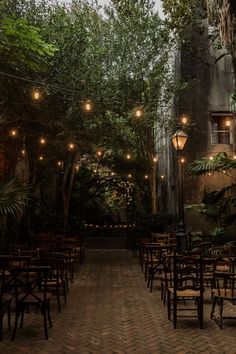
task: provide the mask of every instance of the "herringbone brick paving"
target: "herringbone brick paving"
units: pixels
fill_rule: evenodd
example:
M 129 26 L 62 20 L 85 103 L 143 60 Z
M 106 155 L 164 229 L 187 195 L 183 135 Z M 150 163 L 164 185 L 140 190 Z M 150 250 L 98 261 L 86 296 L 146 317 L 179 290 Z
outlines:
M 65 354 L 69 353 L 88 354 L 189 354 L 198 353 L 231 354 L 236 353 L 236 323 L 232 321 L 226 324 L 224 329 L 220 330 L 209 315 L 211 301 L 207 299 L 204 316 L 204 329 L 200 331 L 196 319 L 184 319 L 178 324 L 178 328 L 174 331 L 172 323 L 167 320 L 167 311 L 160 299 L 160 291 L 155 286 L 151 294 L 145 286 L 143 275 L 137 261 L 128 250 L 89 250 L 86 256 L 86 262 L 81 268 L 71 288 L 68 298 L 68 304 L 61 314 L 57 313 L 55 305 L 52 310 L 53 328 L 49 330 L 49 341 L 44 340 L 42 321 L 39 315 L 27 315 L 23 329 L 19 330 L 14 342 L 10 341 L 10 336 L 6 329 L 4 333 L 4 340 L 0 345 L 0 353 L 9 354 L 21 353 L 28 354 Z M 227 306 L 230 313 L 235 312 L 234 306 Z

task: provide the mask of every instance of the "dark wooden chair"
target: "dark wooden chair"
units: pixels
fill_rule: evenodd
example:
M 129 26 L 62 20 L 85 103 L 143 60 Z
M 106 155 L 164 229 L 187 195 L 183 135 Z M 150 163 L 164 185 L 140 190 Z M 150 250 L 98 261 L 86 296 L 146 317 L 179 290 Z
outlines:
M 173 269 L 169 268 L 170 274 L 168 285 L 167 299 L 168 309 L 168 319 L 173 321 L 174 329 L 177 325 L 177 317 L 198 317 L 200 328 L 203 328 L 203 290 L 204 292 L 203 283 L 203 266 L 201 257 L 189 256 L 181 256 L 173 255 Z
M 57 302 L 58 311 L 60 314 L 61 310 L 61 297 L 63 297 L 65 306 L 66 306 L 67 300 L 67 286 L 66 267 L 65 258 L 63 254 L 51 253 L 44 257 L 39 260 L 38 263 L 40 265 L 45 266 L 45 265 L 50 267 L 50 270 L 48 275 L 47 286 L 49 292 L 53 295 L 55 295 L 55 298 Z
M 222 330 L 223 326 L 223 319 L 236 319 L 236 316 L 230 316 L 224 315 L 224 303 L 228 301 L 235 304 L 236 300 L 236 271 L 235 267 L 236 263 L 236 257 L 219 257 L 216 261 L 215 267 L 214 278 L 214 285 L 212 291 L 212 295 L 213 299 L 212 304 L 211 317 L 218 325 Z M 216 310 L 216 306 L 218 306 L 218 313 Z
M 6 264 L 4 260 L 0 260 L 0 341 L 4 340 L 3 339 L 3 321 L 5 313 L 7 313 L 8 319 L 8 328 L 10 331 L 11 327 L 11 302 L 13 297 L 12 297 L 11 293 L 8 292 L 8 285 L 6 272 L 7 270 Z
M 42 314 L 44 326 L 45 338 L 48 339 L 48 322 L 51 328 L 52 326 L 50 311 L 50 302 L 52 295 L 48 293 L 47 284 L 50 267 L 46 266 L 32 266 L 28 267 L 15 267 L 11 268 L 11 273 L 14 279 L 16 304 L 15 309 L 15 322 L 14 329 L 12 335 L 12 340 L 14 340 L 17 332 L 19 318 L 21 318 L 20 327 L 24 326 L 23 325 L 25 311 L 26 309 L 28 314 L 30 308 L 40 309 L 40 313 Z

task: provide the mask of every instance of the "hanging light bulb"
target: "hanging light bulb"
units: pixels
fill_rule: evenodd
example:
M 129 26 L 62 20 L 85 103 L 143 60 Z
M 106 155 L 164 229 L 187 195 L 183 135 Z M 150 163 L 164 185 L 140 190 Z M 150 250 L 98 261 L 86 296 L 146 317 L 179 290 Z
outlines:
M 44 138 L 40 138 L 39 143 L 40 141 L 40 144 L 44 145 L 46 143 L 46 139 Z
M 181 158 L 180 161 L 182 163 L 186 162 L 185 161 L 185 158 Z
M 159 177 L 163 180 L 164 180 L 165 176 L 163 174 Z
M 212 160 L 213 160 L 213 156 L 210 156 L 209 159 Z
M 32 92 L 32 98 L 37 101 L 40 100 L 42 95 L 40 90 L 38 89 L 34 89 Z
M 126 156 L 126 157 L 129 161 L 131 158 L 131 154 L 129 152 Z
M 10 134 L 12 137 L 16 137 L 17 135 L 17 130 L 16 129 L 12 129 L 10 132 Z
M 225 125 L 227 126 L 225 127 L 230 127 L 231 123 L 230 119 L 229 118 L 228 116 L 226 119 Z
M 74 143 L 69 143 L 68 146 L 69 150 L 73 150 L 75 147 Z
M 187 116 L 185 115 L 183 115 L 181 119 L 182 124 L 187 124 L 188 120 Z
M 26 155 L 26 151 L 27 150 L 23 149 L 22 148 L 21 153 L 24 157 Z
M 43 161 L 44 158 L 43 155 L 40 155 L 39 158 L 40 161 Z
M 135 117 L 140 118 L 143 114 L 143 110 L 141 108 L 137 108 L 135 111 Z
M 100 150 L 98 150 L 97 153 L 98 156 L 102 156 L 102 151 Z
M 158 158 L 156 157 L 155 158 L 154 156 L 153 161 L 155 164 L 158 160 Z
M 128 178 L 132 178 L 132 174 L 128 174 Z
M 62 166 L 62 162 L 60 161 L 58 161 L 57 164 L 58 166 Z
M 235 156 L 234 154 L 233 159 L 236 160 L 236 155 Z
M 85 111 L 90 112 L 92 108 L 92 106 L 90 102 L 91 101 L 87 101 L 84 106 Z
M 147 174 L 143 177 L 146 179 L 150 178 L 149 177 Z

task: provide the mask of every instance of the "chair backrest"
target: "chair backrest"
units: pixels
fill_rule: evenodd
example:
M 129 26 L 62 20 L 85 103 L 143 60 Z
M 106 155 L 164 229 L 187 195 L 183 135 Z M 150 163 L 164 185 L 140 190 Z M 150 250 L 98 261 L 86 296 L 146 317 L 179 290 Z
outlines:
M 31 266 L 29 267 L 15 267 L 11 268 L 11 273 L 13 277 L 14 281 L 15 289 L 16 301 L 16 305 L 22 302 L 37 302 L 42 303 L 40 302 L 46 301 L 47 287 L 48 274 L 51 267 L 45 266 Z M 43 297 L 38 296 L 39 292 L 43 293 Z
M 178 256 L 174 255 L 174 292 L 179 291 L 183 291 L 187 289 L 198 290 L 203 293 L 203 263 L 201 257 L 189 256 Z
M 236 274 L 235 272 L 231 272 L 225 271 L 224 272 L 216 271 L 214 274 L 214 287 L 215 295 L 228 299 L 236 299 Z

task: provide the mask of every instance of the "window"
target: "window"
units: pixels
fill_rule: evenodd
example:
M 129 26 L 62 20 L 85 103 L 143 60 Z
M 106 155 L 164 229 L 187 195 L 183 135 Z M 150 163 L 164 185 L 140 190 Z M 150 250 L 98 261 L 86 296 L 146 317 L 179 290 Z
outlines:
M 214 144 L 231 144 L 231 134 L 232 118 L 232 114 L 230 113 L 212 113 L 211 116 L 211 143 Z

